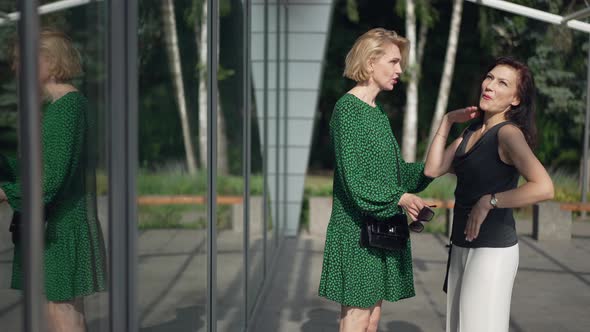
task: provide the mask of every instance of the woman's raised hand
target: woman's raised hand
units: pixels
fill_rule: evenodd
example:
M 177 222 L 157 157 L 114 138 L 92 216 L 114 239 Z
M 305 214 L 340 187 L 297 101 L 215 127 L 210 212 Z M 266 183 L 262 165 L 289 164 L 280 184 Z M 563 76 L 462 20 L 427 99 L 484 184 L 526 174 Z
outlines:
M 475 106 L 469 106 L 464 108 L 463 108 L 452 111 L 447 113 L 446 116 L 451 123 L 463 123 L 471 120 L 479 116 L 478 108 Z

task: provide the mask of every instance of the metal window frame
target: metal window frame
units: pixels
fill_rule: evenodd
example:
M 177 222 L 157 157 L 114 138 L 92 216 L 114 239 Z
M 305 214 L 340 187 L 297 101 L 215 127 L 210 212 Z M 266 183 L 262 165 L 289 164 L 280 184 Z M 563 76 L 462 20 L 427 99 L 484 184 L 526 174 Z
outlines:
M 217 232 L 216 221 L 217 213 L 216 209 L 217 171 L 217 108 L 218 102 L 217 97 L 218 65 L 217 50 L 219 42 L 219 10 L 217 1 L 207 1 L 207 38 L 208 42 L 207 49 L 207 112 L 208 116 L 207 123 L 207 198 L 208 247 L 207 258 L 209 271 L 207 281 L 208 293 L 207 318 L 207 331 L 215 332 L 217 324 L 217 283 L 216 274 L 217 266 L 216 251 Z
M 137 96 L 138 92 L 137 59 L 137 0 L 118 1 L 109 0 L 107 9 L 109 18 L 107 47 L 108 73 L 108 135 L 109 219 L 110 288 L 109 297 L 109 324 L 111 332 L 137 331 L 138 327 L 136 296 L 137 251 L 136 202 L 137 138 Z
M 269 79 L 268 74 L 269 43 L 268 34 L 268 19 L 269 15 L 268 0 L 264 0 L 263 31 L 264 31 L 263 42 L 263 66 L 264 76 L 262 88 L 262 92 L 264 103 L 262 118 L 262 142 L 263 146 L 262 153 L 262 210 L 264 214 L 263 218 L 264 226 L 264 245 L 263 249 L 264 253 L 264 279 L 266 280 L 270 267 L 270 260 L 268 256 L 268 245 L 273 246 L 273 244 L 268 242 L 267 229 L 269 212 L 272 212 L 271 207 L 269 205 L 269 196 L 268 167 L 269 163 L 268 156 L 269 149 L 268 132 L 268 111 L 269 107 L 268 98 L 268 83 Z M 277 227 L 275 217 L 271 213 L 271 220 L 273 227 L 273 233 Z M 250 12 L 253 10 L 250 6 Z M 252 26 L 250 21 L 250 30 Z
M 563 16 L 562 16 L 525 6 L 502 0 L 464 0 L 466 1 L 508 12 L 521 16 L 527 17 L 553 24 L 564 24 L 569 28 L 585 32 L 590 34 L 590 24 L 576 20 L 570 18 L 572 17 L 583 17 L 578 13 L 573 13 L 577 16 L 572 16 L 565 21 Z M 583 15 L 586 15 L 584 11 Z
M 589 150 L 590 128 L 590 47 L 588 51 L 587 64 L 587 84 L 586 107 L 585 120 L 584 124 L 583 145 L 583 154 L 582 177 L 582 202 L 587 202 L 588 188 L 588 158 Z M 590 33 L 589 35 L 589 46 L 590 44 Z
M 284 154 L 283 175 L 283 194 L 284 198 L 283 207 L 283 224 L 284 224 L 282 236 L 284 237 L 286 233 L 286 228 L 288 224 L 288 212 L 289 208 L 288 189 L 288 150 L 289 146 L 288 137 L 288 125 L 289 121 L 288 114 L 288 87 L 289 77 L 288 73 L 289 63 L 289 50 L 288 46 L 289 38 L 289 15 L 288 6 L 285 0 L 283 4 L 284 8 L 285 21 L 284 25 L 285 33 L 284 40 L 285 38 L 284 65 L 284 77 L 283 75 L 284 83 L 283 99 L 284 105 L 283 113 L 284 121 L 284 143 L 283 150 Z
M 41 15 L 60 11 L 71 8 L 88 4 L 94 2 L 103 1 L 101 0 L 62 0 L 43 5 L 37 7 L 38 14 Z M 19 11 L 7 14 L 6 17 L 0 17 L 0 26 L 10 23 L 12 21 L 20 19 L 20 9 Z
M 249 264 L 249 229 L 250 217 L 251 163 L 251 147 L 252 143 L 251 130 L 252 113 L 251 104 L 250 59 L 251 58 L 250 49 L 251 7 L 251 0 L 243 0 L 242 12 L 243 28 L 242 44 L 243 58 L 242 66 L 243 76 L 242 82 L 243 92 L 243 96 L 242 100 L 244 113 L 242 127 L 243 125 L 243 141 L 246 144 L 242 146 L 243 166 L 244 188 L 243 196 L 244 200 L 243 219 L 243 267 L 244 271 L 243 276 L 244 295 L 243 306 L 243 331 L 247 331 L 250 315 L 248 308 Z
M 263 201 L 262 205 L 263 217 L 263 280 L 265 280 L 268 274 L 269 265 L 269 261 L 267 256 L 268 252 L 268 218 L 269 206 L 268 201 L 269 197 L 268 186 L 268 155 L 269 151 L 268 140 L 268 83 L 269 79 L 268 74 L 268 53 L 269 49 L 268 26 L 269 13 L 268 8 L 268 0 L 264 0 L 263 17 L 264 32 L 263 39 L 263 119 L 262 158 L 263 190 L 262 197 Z M 251 20 L 248 25 L 249 37 L 251 34 Z M 250 6 L 248 15 L 251 17 L 251 6 Z M 248 43 L 251 43 L 251 37 L 248 38 Z M 250 80 L 250 76 L 248 76 L 248 80 Z
M 278 247 L 282 232 L 284 232 L 284 223 L 281 223 L 281 196 L 280 185 L 281 181 L 280 170 L 280 153 L 281 149 L 280 128 L 281 111 L 280 104 L 280 54 L 281 56 L 280 47 L 280 25 L 281 21 L 280 10 L 280 4 L 278 0 L 275 1 L 276 9 L 276 24 L 275 28 L 276 34 L 276 69 L 275 73 L 276 81 L 275 79 L 276 88 L 275 92 L 276 96 L 275 101 L 276 116 L 275 121 L 276 141 L 275 166 L 276 170 L 275 181 L 275 189 L 276 197 L 275 202 L 276 208 L 275 212 L 276 216 L 277 227 L 275 235 L 275 247 Z
M 20 56 L 19 69 L 19 105 L 21 109 L 21 115 L 19 121 L 20 129 L 19 133 L 22 174 L 22 184 L 23 242 L 28 245 L 23 246 L 24 291 L 23 293 L 24 305 L 23 323 L 25 332 L 33 332 L 42 331 L 45 324 L 43 286 L 44 280 L 43 261 L 44 234 L 42 204 L 42 167 L 40 127 L 40 96 L 38 82 L 38 58 L 40 21 L 37 9 L 38 5 L 36 0 L 21 0 L 18 5 L 23 18 L 19 21 L 19 52 Z
M 589 16 L 590 16 L 590 8 L 584 8 L 586 9 L 579 10 L 563 17 L 562 21 L 562 25 L 563 24 L 571 20 L 578 20 L 583 19 Z

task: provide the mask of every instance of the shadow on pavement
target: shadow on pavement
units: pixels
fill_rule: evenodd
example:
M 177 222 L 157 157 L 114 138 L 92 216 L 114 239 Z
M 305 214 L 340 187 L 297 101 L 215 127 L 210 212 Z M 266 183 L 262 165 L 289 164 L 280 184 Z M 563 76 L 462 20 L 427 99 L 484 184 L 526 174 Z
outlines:
M 411 323 L 404 321 L 392 321 L 387 323 L 385 328 L 380 331 L 387 332 L 423 332 L 423 330 L 419 327 L 412 323 Z
M 339 313 L 333 310 L 321 309 L 315 309 L 308 312 L 308 319 L 302 324 L 301 329 L 302 332 L 334 331 L 338 331 L 339 325 L 338 319 L 339 317 Z
M 582 273 L 575 271 L 567 266 L 556 258 L 552 256 L 533 242 L 534 239 L 521 236 L 519 239 L 519 243 L 523 243 L 541 256 L 551 262 L 555 265 L 561 268 L 561 270 L 567 273 L 576 278 L 590 288 L 590 281 L 586 280 L 585 276 Z
M 140 328 L 139 332 L 163 332 L 200 331 L 205 329 L 205 309 L 199 306 L 192 306 L 190 307 L 180 308 L 176 309 L 176 318 L 173 320 L 149 327 Z

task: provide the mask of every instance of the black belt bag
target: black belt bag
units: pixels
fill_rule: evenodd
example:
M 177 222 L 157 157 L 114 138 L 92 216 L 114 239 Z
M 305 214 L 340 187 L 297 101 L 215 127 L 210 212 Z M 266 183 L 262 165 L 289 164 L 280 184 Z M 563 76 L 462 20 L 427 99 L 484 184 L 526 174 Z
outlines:
M 362 220 L 361 230 L 360 245 L 363 247 L 371 247 L 389 250 L 398 250 L 406 248 L 409 237 L 409 228 L 406 215 L 402 213 L 384 220 L 378 220 L 372 217 L 367 217 Z M 398 153 L 397 158 L 397 168 L 398 186 L 402 184 L 400 172 L 401 172 L 401 167 Z
M 14 245 L 19 245 L 22 239 L 22 229 L 23 227 L 21 219 L 21 213 L 17 211 L 14 211 L 10 226 L 9 225 L 9 230 L 12 234 L 11 238 Z M 46 206 L 44 209 L 44 213 L 45 225 L 48 216 L 49 210 Z
M 9 225 L 9 230 L 12 234 L 11 238 L 14 245 L 18 245 L 20 243 L 21 239 L 22 227 L 21 216 L 20 212 L 14 211 L 10 226 Z
M 361 225 L 361 230 L 360 245 L 363 247 L 370 247 L 391 250 L 398 250 L 406 248 L 409 237 L 409 230 L 406 214 L 399 214 L 385 220 L 378 220 L 371 218 L 366 218 Z

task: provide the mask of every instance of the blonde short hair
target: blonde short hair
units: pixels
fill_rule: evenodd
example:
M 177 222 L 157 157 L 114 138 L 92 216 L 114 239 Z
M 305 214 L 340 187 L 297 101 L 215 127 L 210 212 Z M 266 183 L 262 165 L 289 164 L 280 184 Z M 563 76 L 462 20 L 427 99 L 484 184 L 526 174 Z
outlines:
M 44 29 L 40 34 L 40 54 L 47 56 L 52 60 L 52 65 L 49 72 L 59 81 L 69 81 L 82 73 L 81 60 L 80 54 L 73 44 L 70 38 L 60 31 L 48 29 Z
M 46 28 L 40 32 L 39 41 L 39 54 L 49 58 L 51 65 L 49 69 L 50 73 L 57 81 L 66 82 L 71 80 L 82 73 L 81 56 L 79 52 L 73 45 L 72 41 L 67 35 L 60 31 Z M 15 42 L 14 55 L 16 61 L 18 57 L 18 42 Z
M 394 31 L 381 28 L 375 28 L 365 33 L 358 38 L 351 49 L 348 53 L 345 60 L 345 69 L 343 75 L 357 82 L 364 82 L 368 80 L 370 76 L 368 65 L 369 60 L 377 59 L 383 55 L 387 46 L 393 44 L 399 47 L 402 57 L 401 62 L 402 68 L 405 68 L 408 50 L 410 42 L 405 38 L 399 35 Z

